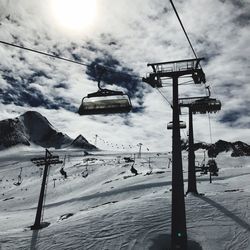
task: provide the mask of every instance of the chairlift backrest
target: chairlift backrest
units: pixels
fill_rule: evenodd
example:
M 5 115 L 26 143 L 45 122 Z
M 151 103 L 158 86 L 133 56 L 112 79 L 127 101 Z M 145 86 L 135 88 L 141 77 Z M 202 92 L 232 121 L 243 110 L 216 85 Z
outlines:
M 131 111 L 132 107 L 131 102 L 128 96 L 122 92 L 120 91 L 112 91 L 104 89 L 106 90 L 104 91 L 100 91 L 93 93 L 87 95 L 87 96 L 83 98 L 81 105 L 79 108 L 78 113 L 81 115 L 108 114 L 115 113 L 126 113 Z
M 195 113 L 204 113 L 202 114 L 216 112 L 220 110 L 221 110 L 221 102 L 219 100 L 210 98 L 202 98 L 204 99 L 197 100 L 192 103 L 190 107 L 192 108 L 192 112 Z

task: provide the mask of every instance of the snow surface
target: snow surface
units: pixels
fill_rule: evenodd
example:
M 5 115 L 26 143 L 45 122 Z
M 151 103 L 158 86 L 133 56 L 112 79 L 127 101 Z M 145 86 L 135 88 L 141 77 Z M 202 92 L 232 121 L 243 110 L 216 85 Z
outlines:
M 162 153 L 151 153 L 143 154 L 141 159 L 136 159 L 135 167 L 140 175 L 134 176 L 130 171 L 131 163 L 126 163 L 123 158 L 133 156 L 129 153 L 111 152 L 97 152 L 92 155 L 84 156 L 84 152 L 75 150 L 67 151 L 60 150 L 51 152 L 60 156 L 61 160 L 67 154 L 64 170 L 68 173 L 68 178 L 64 180 L 59 171 L 62 165 L 51 166 L 48 183 L 46 201 L 46 207 L 44 213 L 44 221 L 52 223 L 47 227 L 41 230 L 32 231 L 27 227 L 33 226 L 41 184 L 40 170 L 29 160 L 33 157 L 43 156 L 44 152 L 35 150 L 31 151 L 23 151 L 18 154 L 12 150 L 0 155 L 0 236 L 1 250 L 30 249 L 73 249 L 120 250 L 131 249 L 140 250 L 145 249 L 154 250 L 169 249 L 170 241 L 171 209 L 171 165 L 168 169 L 168 163 L 171 155 Z M 204 196 L 194 196 L 189 194 L 185 199 L 186 203 L 187 225 L 189 244 L 189 249 L 218 250 L 237 250 L 250 249 L 250 214 L 249 210 L 250 202 L 250 165 L 247 157 L 232 158 L 227 154 L 220 154 L 217 158 L 217 162 L 220 169 L 219 176 L 213 178 L 213 183 L 210 185 L 208 176 L 197 174 L 197 181 L 198 191 L 205 194 Z M 183 155 L 185 190 L 187 190 L 187 156 L 185 152 Z M 23 182 L 19 187 L 12 184 L 17 181 L 21 166 L 23 167 L 22 174 Z M 151 175 L 146 175 L 150 170 L 148 162 L 149 156 L 153 171 Z M 196 153 L 197 160 L 201 161 L 204 153 Z M 84 179 L 81 174 L 88 169 L 88 176 Z

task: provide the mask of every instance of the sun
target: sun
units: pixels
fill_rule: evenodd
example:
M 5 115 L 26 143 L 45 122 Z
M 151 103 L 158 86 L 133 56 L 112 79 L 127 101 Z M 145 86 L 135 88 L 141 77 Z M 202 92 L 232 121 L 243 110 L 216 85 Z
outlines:
M 93 24 L 95 20 L 96 16 L 97 8 L 96 0 L 53 0 L 51 1 L 52 5 L 52 10 L 54 18 L 58 25 L 60 25 L 62 28 L 77 31 L 83 31 L 90 28 Z

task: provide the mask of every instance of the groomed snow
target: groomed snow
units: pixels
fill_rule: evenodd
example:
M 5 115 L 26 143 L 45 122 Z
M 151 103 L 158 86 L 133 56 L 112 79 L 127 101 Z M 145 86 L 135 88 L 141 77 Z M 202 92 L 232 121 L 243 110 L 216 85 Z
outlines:
M 86 156 L 80 151 L 55 151 L 51 153 L 60 155 L 61 160 L 67 154 L 64 170 L 68 173 L 68 177 L 65 181 L 59 172 L 61 165 L 51 166 L 48 183 L 44 221 L 51 223 L 48 227 L 38 231 L 32 231 L 28 229 L 34 222 L 41 183 L 40 170 L 29 160 L 33 157 L 43 156 L 45 152 L 36 150 L 24 152 L 18 155 L 14 151 L 0 155 L 0 236 L 1 250 L 29 249 L 50 250 L 48 249 L 119 250 L 131 249 L 138 250 L 155 250 L 168 249 L 170 242 L 171 208 L 171 165 L 168 169 L 168 163 L 170 155 L 162 153 L 151 153 L 143 154 L 141 159 L 136 159 L 135 167 L 140 175 L 134 176 L 130 171 L 131 163 L 126 163 L 122 157 L 133 156 L 129 153 L 109 152 L 99 152 Z M 232 158 L 227 154 L 222 154 L 218 156 L 217 162 L 220 169 L 218 177 L 214 177 L 211 185 L 207 175 L 201 176 L 197 173 L 198 191 L 206 195 L 198 196 L 189 195 L 185 198 L 186 206 L 189 249 L 218 250 L 245 250 L 250 249 L 250 198 L 250 165 L 247 157 Z M 185 191 L 187 188 L 187 154 L 183 153 Z M 20 186 L 14 186 L 21 167 L 23 180 Z M 148 161 L 149 156 L 153 172 L 149 175 L 145 174 L 150 171 Z M 85 170 L 87 165 L 88 176 L 84 179 L 81 173 Z M 201 151 L 196 157 L 199 162 L 203 155 Z

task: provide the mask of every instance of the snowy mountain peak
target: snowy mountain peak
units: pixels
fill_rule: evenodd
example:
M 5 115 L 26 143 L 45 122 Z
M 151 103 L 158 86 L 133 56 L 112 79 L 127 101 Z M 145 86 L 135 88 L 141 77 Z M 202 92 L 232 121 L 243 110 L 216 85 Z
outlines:
M 75 142 L 82 142 L 86 143 L 87 141 L 81 134 L 78 136 L 77 137 L 74 141 Z
M 56 130 L 46 117 L 35 111 L 29 111 L 14 119 L 9 119 L 0 121 L 0 150 L 8 148 L 17 145 L 25 145 L 30 146 L 31 143 L 47 148 L 53 147 L 54 148 L 63 148 L 70 145 L 75 141 L 66 134 L 63 133 Z M 81 143 L 74 143 L 73 147 L 77 147 L 89 149 L 96 149 L 96 147 L 88 143 L 88 141 L 80 134 L 78 141 L 81 139 Z
M 72 142 L 70 146 L 72 147 L 83 148 L 91 149 L 95 149 L 97 148 L 93 145 L 88 143 L 88 142 L 80 133 L 80 135 L 76 137 L 76 139 Z
M 233 157 L 246 156 L 250 156 L 250 145 L 241 141 L 231 142 L 226 141 L 222 140 L 218 140 L 216 143 L 210 144 L 202 142 L 198 143 L 195 143 L 194 148 L 195 146 L 195 150 L 202 149 L 204 149 L 208 151 L 209 158 L 210 157 L 217 157 L 218 154 L 222 152 L 231 152 L 231 156 Z M 188 143 L 185 143 L 183 147 L 184 149 L 188 149 Z
M 48 126 L 53 127 L 51 123 L 48 121 L 46 117 L 42 116 L 39 112 L 35 111 L 28 111 L 26 112 L 20 116 L 20 119 L 24 119 L 22 120 L 28 125 L 30 124 L 28 123 L 32 123 L 34 122 L 38 123 L 43 124 L 46 126 Z

